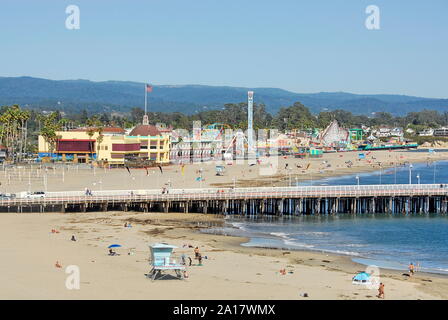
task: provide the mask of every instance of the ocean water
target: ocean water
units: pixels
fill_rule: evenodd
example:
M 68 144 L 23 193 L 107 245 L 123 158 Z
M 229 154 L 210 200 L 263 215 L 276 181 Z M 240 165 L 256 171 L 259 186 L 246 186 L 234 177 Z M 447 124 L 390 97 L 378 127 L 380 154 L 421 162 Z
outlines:
M 409 184 L 410 181 L 413 184 L 431 184 L 448 183 L 448 161 L 440 161 L 432 163 L 430 162 L 414 163 L 410 169 L 408 165 L 404 166 L 384 169 L 371 172 L 367 172 L 336 177 L 331 177 L 318 180 L 311 180 L 298 183 L 298 185 L 304 186 L 315 185 L 313 186 L 334 185 L 356 185 L 358 182 L 357 175 L 359 178 L 359 184 L 364 185 L 391 184 Z
M 250 246 L 280 248 L 291 250 L 308 250 L 346 255 L 351 256 L 353 261 L 368 265 L 376 265 L 381 268 L 395 269 L 404 271 L 411 262 L 419 265 L 421 271 L 448 274 L 448 217 L 443 215 L 413 215 L 407 216 L 377 215 L 367 214 L 354 216 L 341 214 L 337 216 L 317 216 L 290 217 L 263 219 L 228 217 L 226 227 L 206 231 L 246 237 L 250 239 L 244 246 Z M 421 163 L 413 165 L 411 173 L 412 183 L 418 183 L 417 175 L 420 175 L 420 183 L 448 183 L 448 161 L 441 161 L 434 164 Z M 409 183 L 409 167 L 383 170 L 376 172 L 359 174 L 361 184 L 374 184 Z M 314 181 L 312 185 L 345 185 L 357 183 L 356 175 L 351 175 Z
M 409 263 L 419 264 L 422 271 L 437 273 L 448 273 L 448 218 L 444 216 L 431 215 L 425 216 L 400 216 L 378 215 L 348 216 L 341 215 L 337 216 L 307 216 L 291 218 L 274 218 L 270 220 L 263 220 L 236 218 L 227 219 L 228 227 L 209 231 L 247 237 L 251 240 L 243 246 L 249 246 L 279 248 L 291 250 L 308 250 L 329 253 L 333 253 L 351 256 L 353 261 L 368 265 L 372 264 L 381 267 L 391 269 L 406 270 Z

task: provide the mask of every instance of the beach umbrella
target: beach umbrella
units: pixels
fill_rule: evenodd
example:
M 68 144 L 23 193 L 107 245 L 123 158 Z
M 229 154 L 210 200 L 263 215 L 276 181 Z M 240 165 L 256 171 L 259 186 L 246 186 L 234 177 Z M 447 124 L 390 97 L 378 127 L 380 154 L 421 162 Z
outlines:
M 114 248 L 123 247 L 121 245 L 117 244 L 113 244 L 111 245 L 107 248 Z
M 355 277 L 354 275 L 353 280 L 352 278 L 354 284 L 369 284 L 370 282 L 370 274 L 369 274 L 365 272 L 360 272 L 362 273 L 358 273 Z

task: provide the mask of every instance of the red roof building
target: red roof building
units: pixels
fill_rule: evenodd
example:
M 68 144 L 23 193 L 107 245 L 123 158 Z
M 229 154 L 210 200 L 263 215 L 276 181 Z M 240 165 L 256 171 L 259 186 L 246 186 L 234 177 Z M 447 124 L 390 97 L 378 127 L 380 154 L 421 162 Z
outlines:
M 161 133 L 157 128 L 156 126 L 152 125 L 143 125 L 143 124 L 135 127 L 129 134 L 131 136 L 159 136 L 162 134 Z

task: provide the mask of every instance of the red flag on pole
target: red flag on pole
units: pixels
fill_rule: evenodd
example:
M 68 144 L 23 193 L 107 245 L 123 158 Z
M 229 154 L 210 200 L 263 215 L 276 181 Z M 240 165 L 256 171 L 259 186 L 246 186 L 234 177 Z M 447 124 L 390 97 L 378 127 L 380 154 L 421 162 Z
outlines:
M 146 92 L 152 92 L 153 87 L 151 85 L 147 84 L 146 85 Z

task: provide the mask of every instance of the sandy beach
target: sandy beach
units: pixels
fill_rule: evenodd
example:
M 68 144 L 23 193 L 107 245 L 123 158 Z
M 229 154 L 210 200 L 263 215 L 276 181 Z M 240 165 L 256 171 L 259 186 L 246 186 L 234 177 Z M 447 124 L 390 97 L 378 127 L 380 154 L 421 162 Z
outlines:
M 37 166 L 9 167 L 0 172 L 0 191 L 6 193 L 12 193 L 26 191 L 68 191 L 89 189 L 93 191 L 100 190 L 125 190 L 158 189 L 164 187 L 181 188 L 231 187 L 284 186 L 306 180 L 317 180 L 327 177 L 345 175 L 384 169 L 408 163 L 427 162 L 448 159 L 448 153 L 443 151 L 432 153 L 424 152 L 386 151 L 365 152 L 365 159 L 359 159 L 359 152 L 325 153 L 322 158 L 308 159 L 298 159 L 290 156 L 282 157 L 271 157 L 272 168 L 265 158 L 260 165 L 250 165 L 246 162 L 229 164 L 223 164 L 227 170 L 223 176 L 217 176 L 215 168 L 219 163 L 213 162 L 186 164 L 183 173 L 180 165 L 165 166 L 162 173 L 157 167 L 145 169 L 130 169 L 130 173 L 124 168 L 105 169 L 86 166 L 66 165 L 63 170 L 60 165 L 53 166 L 49 163 L 46 170 Z M 266 169 L 273 171 L 266 175 Z M 202 175 L 203 181 L 196 181 Z
M 241 247 L 240 243 L 247 241 L 241 238 L 199 233 L 198 229 L 212 225 L 219 225 L 224 222 L 220 217 L 205 215 L 172 213 L 168 214 L 151 213 L 145 214 L 110 212 L 104 213 L 70 214 L 1 214 L 0 219 L 0 251 L 2 258 L 0 264 L 0 280 L 2 284 L 0 299 L 369 299 L 376 300 L 377 291 L 352 284 L 351 279 L 357 271 L 363 271 L 366 267 L 353 263 L 348 257 L 310 252 L 276 250 Z M 386 286 L 386 299 L 448 299 L 448 278 L 442 276 L 417 273 L 412 279 L 397 271 L 381 270 L 381 280 Z M 195 258 L 192 266 L 187 267 L 189 277 L 185 280 L 161 280 L 153 282 L 144 276 L 150 269 L 148 262 L 149 252 L 148 243 L 167 242 L 178 246 L 176 256 L 184 253 L 194 258 L 193 249 L 187 246 L 199 247 L 204 259 L 201 267 Z M 80 290 L 68 290 L 65 285 L 66 278 L 65 267 L 76 264 L 80 269 Z M 123 247 L 116 250 L 121 256 L 108 256 L 107 246 L 113 243 L 120 243 Z M 124 222 L 131 222 L 133 228 L 124 228 Z M 278 273 L 283 267 L 288 271 L 285 276 Z M 69 240 L 73 234 L 77 238 L 76 242 Z M 54 267 L 57 260 L 63 268 Z M 56 229 L 60 233 L 51 233 L 51 229 Z M 309 298 L 302 296 L 306 292 Z
M 4 213 L 0 215 L 0 280 L 2 284 L 0 299 L 376 299 L 377 291 L 353 285 L 351 279 L 358 272 L 366 270 L 364 266 L 353 263 L 349 257 L 313 252 L 251 248 L 240 246 L 248 239 L 200 233 L 199 228 L 223 225 L 223 217 L 209 215 L 169 213 L 106 212 L 66 214 L 59 213 L 33 214 Z M 94 191 L 104 189 L 129 190 L 162 188 L 168 184 L 173 188 L 240 186 L 256 186 L 287 185 L 290 179 L 300 181 L 373 170 L 390 167 L 398 163 L 434 161 L 448 159 L 448 152 L 429 152 L 378 151 L 367 154 L 365 159 L 358 161 L 358 152 L 326 154 L 320 159 L 297 159 L 290 157 L 278 157 L 278 171 L 272 176 L 260 175 L 259 165 L 235 164 L 226 166 L 227 171 L 224 176 L 215 176 L 215 163 L 187 164 L 182 175 L 180 165 L 163 167 L 163 174 L 158 168 L 142 169 L 117 169 L 61 167 L 45 169 L 21 167 L 9 168 L 0 173 L 1 192 L 39 191 L 47 187 L 47 191 L 82 190 L 87 187 Z M 419 273 L 411 278 L 398 271 L 381 270 L 381 279 L 386 285 L 386 299 L 448 299 L 448 277 Z M 204 258 L 204 266 L 197 266 L 196 259 L 188 269 L 189 278 L 183 281 L 175 280 L 151 281 L 144 276 L 151 270 L 148 263 L 149 251 L 148 244 L 165 242 L 179 246 L 176 255 L 184 253 L 194 258 L 193 247 L 198 246 Z M 65 268 L 70 265 L 79 266 L 81 274 L 81 290 L 68 290 L 65 285 L 66 277 Z M 108 256 L 107 246 L 114 243 L 121 244 L 120 256 Z M 203 182 L 195 181 L 202 167 Z M 132 228 L 124 228 L 125 222 L 132 222 Z M 282 276 L 279 271 L 284 268 L 288 271 Z M 63 268 L 54 267 L 57 260 Z M 69 241 L 74 234 L 78 241 Z M 50 233 L 54 228 L 60 233 Z M 302 297 L 305 292 L 309 297 Z

